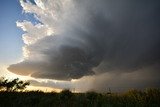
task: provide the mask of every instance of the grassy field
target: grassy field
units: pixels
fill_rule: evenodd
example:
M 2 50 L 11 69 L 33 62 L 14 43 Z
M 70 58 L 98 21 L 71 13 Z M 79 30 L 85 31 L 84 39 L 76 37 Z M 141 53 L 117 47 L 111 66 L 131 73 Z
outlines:
M 102 93 L 89 92 L 83 93 L 72 93 L 68 90 L 64 90 L 60 93 L 51 92 L 49 93 L 45 93 L 40 91 L 20 92 L 13 92 L 1 91 L 0 94 L 0 107 L 160 107 L 160 89 L 146 89 L 142 91 L 138 90 L 130 90 L 124 93 L 110 93 L 112 94 Z

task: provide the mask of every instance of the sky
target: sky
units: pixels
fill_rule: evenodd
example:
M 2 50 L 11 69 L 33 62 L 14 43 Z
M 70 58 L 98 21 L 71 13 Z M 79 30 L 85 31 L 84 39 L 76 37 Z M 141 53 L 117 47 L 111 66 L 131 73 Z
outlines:
M 19 29 L 17 29 L 16 25 L 16 21 L 22 18 L 23 18 L 21 12 L 22 14 L 22 9 L 19 5 L 19 4 L 18 0 L 2 0 L 0 4 L 0 14 L 1 12 L 0 21 L 0 38 L 1 42 L 0 43 L 0 48 L 1 52 L 0 57 L 0 64 L 7 64 L 13 62 L 14 62 L 21 57 L 22 57 L 21 47 L 23 46 L 23 41 L 21 40 L 21 36 L 23 32 Z
M 0 18 L 0 27 L 1 31 L 0 36 L 0 48 L 1 52 L 0 57 L 0 64 L 6 71 L 1 71 L 1 75 L 8 73 L 10 76 L 15 75 L 20 75 L 25 78 L 28 78 L 34 86 L 38 86 L 51 87 L 59 89 L 69 88 L 78 91 L 85 91 L 89 90 L 104 91 L 109 87 L 113 90 L 123 90 L 133 88 L 143 89 L 149 87 L 160 87 L 160 48 L 159 50 L 160 44 L 160 16 L 159 12 L 160 8 L 160 2 L 157 0 L 152 1 L 150 0 L 119 0 L 115 1 L 109 0 L 36 0 L 29 1 L 31 0 L 3 0 L 0 6 L 0 12 L 2 16 Z
M 34 23 L 38 21 L 33 18 L 33 15 L 28 15 L 23 13 L 22 8 L 20 4 L 19 0 L 2 0 L 0 4 L 0 11 L 1 15 L 0 20 L 1 25 L 0 26 L 1 31 L 0 34 L 0 41 L 1 39 L 0 46 L 1 53 L 0 56 L 0 64 L 3 65 L 11 64 L 11 63 L 19 61 L 23 57 L 22 52 L 22 47 L 24 44 L 21 36 L 24 32 L 21 29 L 17 28 L 16 23 L 19 20 L 28 20 Z

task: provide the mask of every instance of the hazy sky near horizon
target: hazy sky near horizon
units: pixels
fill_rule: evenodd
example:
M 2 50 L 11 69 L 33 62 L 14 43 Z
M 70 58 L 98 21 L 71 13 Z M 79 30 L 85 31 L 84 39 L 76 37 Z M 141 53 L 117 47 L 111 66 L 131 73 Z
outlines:
M 160 43 L 160 2 L 157 0 L 153 1 L 149 0 L 120 0 L 116 1 L 110 0 L 3 0 L 0 5 L 0 14 L 1 12 L 0 20 L 0 48 L 1 52 L 0 57 L 0 66 L 7 65 L 7 69 L 12 73 L 24 76 L 30 76 L 35 79 L 31 81 L 34 85 L 58 88 L 74 88 L 80 91 L 85 91 L 90 89 L 94 89 L 104 91 L 107 87 L 111 87 L 115 89 L 132 88 L 160 87 Z M 37 82 L 38 78 L 47 79 L 47 82 Z

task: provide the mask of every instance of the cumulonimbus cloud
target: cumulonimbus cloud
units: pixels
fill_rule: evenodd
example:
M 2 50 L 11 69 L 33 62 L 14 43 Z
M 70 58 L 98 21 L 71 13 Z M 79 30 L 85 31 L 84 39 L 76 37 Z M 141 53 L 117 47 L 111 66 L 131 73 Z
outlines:
M 151 66 L 150 71 L 155 75 L 159 74 L 159 70 L 155 70 L 155 65 L 160 65 L 160 31 L 159 33 L 160 25 L 160 16 L 159 12 L 160 6 L 160 2 L 157 0 L 153 1 L 139 0 L 141 1 L 125 0 L 116 1 L 110 0 L 35 0 L 35 3 L 27 2 L 20 0 L 21 5 L 26 13 L 31 13 L 35 15 L 35 17 L 40 23 L 35 25 L 27 21 L 17 22 L 17 26 L 22 28 L 25 32 L 25 34 L 23 34 L 23 38 L 25 45 L 23 48 L 24 57 L 23 61 L 9 66 L 8 70 L 14 73 L 22 75 L 30 75 L 37 78 L 42 78 L 62 80 L 66 80 L 77 79 L 81 78 L 85 76 L 95 75 L 99 75 L 110 72 L 126 73 L 138 71 L 141 72 L 139 69 L 146 68 Z

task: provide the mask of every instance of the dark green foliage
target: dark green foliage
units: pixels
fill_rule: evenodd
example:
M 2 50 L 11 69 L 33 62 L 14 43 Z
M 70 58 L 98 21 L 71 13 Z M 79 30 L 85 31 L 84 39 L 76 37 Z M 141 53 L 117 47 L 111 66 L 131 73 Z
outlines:
M 129 90 L 128 92 L 117 94 L 116 93 L 112 93 L 108 95 L 107 93 L 97 93 L 93 92 L 81 93 L 73 93 L 68 90 L 63 90 L 62 92 L 58 93 L 53 92 L 47 93 L 45 93 L 41 91 L 19 92 L 13 92 L 1 91 L 0 94 L 0 107 L 160 107 L 160 89 L 147 89 L 143 91 L 137 90 Z
M 0 79 L 0 90 L 9 91 L 20 91 L 21 89 L 21 91 L 25 89 L 26 87 L 27 86 L 31 83 L 23 81 L 22 81 L 17 78 L 9 81 L 9 80 L 2 77 Z

